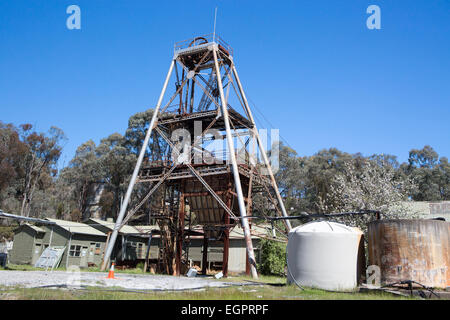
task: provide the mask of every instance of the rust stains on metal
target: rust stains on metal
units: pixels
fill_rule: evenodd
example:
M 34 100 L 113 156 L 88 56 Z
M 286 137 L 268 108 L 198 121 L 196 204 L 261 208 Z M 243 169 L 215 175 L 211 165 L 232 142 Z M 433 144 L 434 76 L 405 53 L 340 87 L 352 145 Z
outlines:
M 381 275 L 381 283 L 384 285 L 406 280 L 413 280 L 426 286 L 444 288 L 450 286 L 450 222 L 435 220 L 378 220 L 370 223 L 368 232 L 369 242 L 369 265 L 376 265 L 380 267 Z

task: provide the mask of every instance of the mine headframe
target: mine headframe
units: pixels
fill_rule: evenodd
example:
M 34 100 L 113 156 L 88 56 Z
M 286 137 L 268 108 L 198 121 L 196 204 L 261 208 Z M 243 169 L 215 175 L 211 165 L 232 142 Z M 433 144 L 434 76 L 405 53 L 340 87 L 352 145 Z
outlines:
M 180 274 L 183 263 L 187 263 L 188 240 L 193 215 L 201 227 L 205 239 L 216 239 L 224 242 L 223 272 L 227 273 L 229 230 L 238 224 L 242 226 L 246 243 L 249 268 L 253 277 L 257 278 L 256 265 L 249 222 L 252 210 L 252 190 L 259 188 L 267 193 L 280 216 L 287 216 L 265 149 L 257 129 L 233 60 L 233 49 L 217 35 L 208 35 L 175 43 L 174 54 L 161 94 L 154 112 L 134 171 L 106 252 L 102 268 L 106 267 L 118 231 L 144 204 L 148 202 L 160 187 L 165 191 L 159 191 L 160 209 L 151 211 L 152 218 L 158 217 L 166 231 L 166 265 L 175 259 L 173 273 Z M 151 134 L 157 133 L 168 147 L 157 161 L 148 161 L 145 157 Z M 148 192 L 134 209 L 127 212 L 127 208 L 135 182 L 148 185 Z M 175 91 L 162 107 L 162 102 L 173 73 L 175 73 Z M 265 167 L 257 165 L 257 148 Z M 241 105 L 242 113 L 233 108 L 230 104 Z M 284 220 L 287 230 L 291 228 L 289 220 Z M 212 143 L 216 143 L 214 148 L 209 148 Z M 187 231 L 185 224 L 187 220 L 189 224 Z

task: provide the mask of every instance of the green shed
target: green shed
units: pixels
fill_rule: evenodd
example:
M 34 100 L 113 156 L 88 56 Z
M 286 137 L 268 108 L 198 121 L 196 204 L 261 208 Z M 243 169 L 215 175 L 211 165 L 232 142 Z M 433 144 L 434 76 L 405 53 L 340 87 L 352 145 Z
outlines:
M 139 260 L 143 261 L 145 258 L 148 242 L 149 235 L 148 233 L 129 225 L 125 225 L 120 229 L 112 254 L 112 258 L 119 264 L 128 264 L 135 265 Z M 112 220 L 106 220 L 108 221 L 98 219 L 90 218 L 85 223 L 107 235 L 113 232 L 115 224 Z M 158 252 L 158 240 L 155 238 L 152 239 L 150 257 L 156 257 Z M 141 226 L 141 228 L 148 230 L 147 226 Z
M 45 235 L 45 230 L 36 226 L 28 224 L 23 224 L 14 231 L 14 235 L 13 246 L 9 254 L 9 262 L 13 264 L 34 264 L 40 256 L 42 252 L 43 243 L 43 239 Z
M 13 247 L 10 253 L 9 262 L 13 264 L 29 264 L 34 265 L 38 259 L 47 247 L 61 246 L 66 247 L 59 266 L 68 267 L 74 265 L 82 268 L 90 266 L 100 265 L 105 247 L 106 238 L 106 234 L 86 224 L 69 221 L 46 218 L 51 224 L 40 224 L 36 226 L 28 224 L 24 224 L 15 230 L 15 234 L 13 242 Z
M 61 260 L 61 265 L 64 265 L 66 268 L 73 265 L 78 266 L 82 268 L 90 266 L 100 266 L 105 248 L 106 238 L 106 234 L 86 224 L 75 222 L 48 218 L 47 220 L 55 223 L 55 225 L 44 225 L 39 227 L 47 231 L 44 238 L 44 248 L 50 245 L 53 246 L 65 246 L 66 248 Z

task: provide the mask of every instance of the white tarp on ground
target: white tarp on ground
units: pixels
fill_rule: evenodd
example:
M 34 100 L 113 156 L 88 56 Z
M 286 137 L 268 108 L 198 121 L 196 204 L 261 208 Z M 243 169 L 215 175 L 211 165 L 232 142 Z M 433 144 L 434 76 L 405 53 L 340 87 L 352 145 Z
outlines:
M 59 263 L 65 250 L 65 247 L 58 247 L 54 246 L 56 247 L 47 247 L 36 262 L 34 266 L 40 268 L 49 268 L 53 269 L 58 266 Z
M 100 273 L 94 272 L 73 272 L 55 271 L 51 272 L 39 271 L 6 271 L 0 270 L 0 286 L 16 286 L 29 288 L 33 287 L 66 286 L 81 286 L 119 288 L 134 290 L 153 290 L 157 291 L 170 290 L 191 290 L 207 288 L 221 288 L 231 286 L 235 286 L 242 287 L 251 283 L 235 282 L 226 282 L 209 278 L 195 277 L 195 278 L 171 276 L 161 275 L 116 273 L 115 279 L 107 279 L 107 272 Z
M 287 248 L 288 264 L 288 282 L 292 283 L 294 278 L 299 285 L 319 288 L 327 290 L 338 290 L 346 291 L 354 289 L 357 285 L 357 273 L 358 251 L 359 243 L 361 239 L 362 233 L 359 229 L 332 222 L 321 221 L 309 223 L 290 230 Z

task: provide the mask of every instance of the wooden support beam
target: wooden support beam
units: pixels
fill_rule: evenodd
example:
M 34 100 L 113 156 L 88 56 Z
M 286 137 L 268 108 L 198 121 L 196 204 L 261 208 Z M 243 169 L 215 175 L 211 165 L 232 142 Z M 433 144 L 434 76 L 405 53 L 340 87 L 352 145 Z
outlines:
M 211 195 L 210 192 L 193 192 L 189 193 L 184 193 L 185 198 L 186 197 L 201 196 L 209 196 Z M 227 191 L 216 191 L 214 192 L 219 195 L 229 192 Z
M 203 240 L 203 248 L 202 265 L 202 274 L 205 275 L 206 275 L 207 271 L 208 255 L 208 239 L 205 234 Z
M 148 271 L 147 270 L 149 264 L 149 260 L 150 250 L 152 238 L 152 231 L 150 231 L 149 237 L 147 245 L 146 253 L 145 257 L 144 272 L 144 273 Z
M 224 245 L 223 251 L 222 272 L 224 277 L 228 277 L 228 271 L 229 251 L 229 232 L 230 230 L 227 226 L 224 231 L 223 239 Z M 232 198 L 231 193 L 228 193 L 227 200 L 227 204 L 230 209 L 231 209 L 232 202 Z M 225 224 L 229 224 L 230 222 L 230 217 L 229 215 L 225 213 L 224 216 Z M 229 190 L 230 192 L 231 190 L 231 185 L 230 183 Z
M 185 208 L 184 194 L 183 193 L 180 195 L 179 202 L 179 206 L 178 227 L 176 249 L 176 275 L 180 277 L 181 271 L 181 266 L 182 260 L 181 262 L 182 255 L 184 234 Z
M 222 266 L 222 272 L 224 277 L 226 277 L 228 276 L 228 272 L 229 252 L 229 228 L 226 228 L 224 231 L 223 241 L 224 241 L 223 257 Z M 226 219 L 230 220 L 228 214 Z

